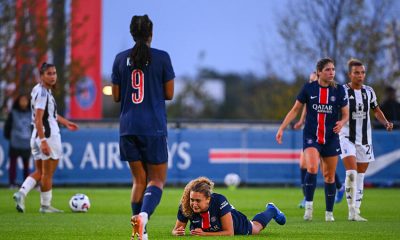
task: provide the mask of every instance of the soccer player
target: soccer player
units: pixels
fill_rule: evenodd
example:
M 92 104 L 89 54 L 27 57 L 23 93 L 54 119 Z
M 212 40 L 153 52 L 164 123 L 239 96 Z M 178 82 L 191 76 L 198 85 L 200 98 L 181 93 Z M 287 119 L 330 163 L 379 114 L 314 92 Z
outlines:
M 112 90 L 114 102 L 121 102 L 120 123 L 120 146 L 121 160 L 128 161 L 132 176 L 132 182 L 131 204 L 132 212 L 131 223 L 133 227 L 132 239 L 138 234 L 140 239 L 148 239 L 146 225 L 148 221 L 161 199 L 164 184 L 166 180 L 168 155 L 167 144 L 167 125 L 165 101 L 173 99 L 175 74 L 168 53 L 151 47 L 153 24 L 148 15 L 142 16 L 133 16 L 130 25 L 130 31 L 135 43 L 134 47 L 117 54 L 112 68 Z
M 306 200 L 305 199 L 305 185 L 304 181 L 307 170 L 306 162 L 304 156 L 303 151 L 301 151 L 299 161 L 301 185 L 303 195 L 303 199 L 302 200 L 299 204 L 299 208 L 304 208 Z M 337 173 L 335 173 L 335 184 L 337 189 L 335 197 L 335 203 L 339 203 L 342 201 L 344 194 L 345 189 Z M 295 123 L 293 128 L 297 130 L 301 128 L 304 124 L 307 111 L 306 110 L 306 105 L 304 105 L 302 111 L 300 119 Z M 314 82 L 312 81 L 317 81 L 318 79 L 317 73 L 314 71 L 310 74 L 309 79 L 309 83 Z
M 280 145 L 282 142 L 283 132 L 290 122 L 296 118 L 298 112 L 302 110 L 304 103 L 307 108 L 307 113 L 303 135 L 303 145 L 304 155 L 307 167 L 307 172 L 305 178 L 305 185 L 306 199 L 304 219 L 308 221 L 312 220 L 313 214 L 313 199 L 316 186 L 316 180 L 320 158 L 323 163 L 323 173 L 325 184 L 325 196 L 326 204 L 325 221 L 334 221 L 333 212 L 336 190 L 334 179 L 340 149 L 339 138 L 338 134 L 348 119 L 348 111 L 346 95 L 342 86 L 336 84 L 334 80 L 335 73 L 334 61 L 328 58 L 324 58 L 318 61 L 316 68 L 318 77 L 318 81 L 305 84 L 298 96 L 294 105 L 285 118 L 278 130 L 276 136 L 276 140 Z M 339 121 L 339 114 L 343 115 Z
M 272 203 L 267 204 L 266 209 L 262 212 L 258 213 L 251 221 L 243 214 L 234 208 L 223 195 L 213 192 L 214 183 L 209 179 L 205 177 L 200 177 L 189 182 L 184 189 L 178 210 L 176 223 L 172 231 L 172 235 L 181 236 L 185 235 L 185 227 L 190 220 L 190 234 L 197 236 L 222 236 L 245 235 L 255 235 L 261 232 L 273 218 L 280 225 L 286 224 L 286 216 Z
M 340 143 L 342 152 L 341 156 L 346 170 L 345 186 L 349 212 L 348 215 L 348 220 L 353 221 L 366 221 L 368 220 L 360 216 L 360 208 L 363 197 L 364 180 L 364 176 L 370 162 L 375 161 L 372 145 L 370 116 L 369 113 L 372 109 L 376 118 L 383 124 L 387 131 L 393 130 L 393 123 L 388 121 L 379 107 L 374 90 L 370 87 L 364 84 L 366 74 L 364 64 L 360 61 L 356 59 L 350 59 L 348 63 L 348 71 L 350 82 L 344 85 L 345 90 L 349 103 L 350 121 L 340 130 Z
M 52 179 L 62 153 L 61 138 L 58 123 L 66 126 L 69 130 L 74 131 L 78 129 L 78 125 L 68 120 L 57 114 L 57 108 L 55 100 L 52 94 L 52 90 L 55 86 L 57 79 L 57 74 L 55 65 L 48 63 L 43 63 L 39 69 L 41 82 L 34 87 L 31 93 L 32 120 L 33 130 L 30 143 L 32 155 L 35 161 L 35 171 L 26 178 L 18 192 L 14 193 L 13 197 L 16 203 L 16 209 L 20 212 L 25 212 L 25 199 L 28 194 L 35 186 L 39 182 L 41 182 L 40 191 L 40 202 L 41 206 L 39 210 L 42 213 L 57 213 L 64 212 L 51 206 L 52 194 Z

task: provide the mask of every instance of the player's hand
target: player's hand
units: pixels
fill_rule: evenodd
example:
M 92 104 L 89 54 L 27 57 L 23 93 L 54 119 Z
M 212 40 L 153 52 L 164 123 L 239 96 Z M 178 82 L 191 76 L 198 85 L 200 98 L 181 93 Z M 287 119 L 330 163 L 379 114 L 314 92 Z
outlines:
M 196 229 L 190 231 L 191 235 L 200 236 L 201 236 L 205 235 L 204 231 L 200 228 L 196 228 Z
M 301 121 L 299 121 L 295 123 L 293 127 L 293 128 L 297 130 L 298 129 L 299 129 L 303 126 L 303 122 Z
M 387 131 L 392 131 L 393 129 L 393 123 L 391 122 L 386 122 L 385 127 Z
M 66 124 L 67 129 L 69 129 L 71 131 L 75 131 L 79 129 L 79 126 L 76 124 L 72 122 L 68 121 Z
M 40 145 L 41 152 L 45 155 L 49 156 L 51 152 L 51 150 L 47 142 L 48 141 L 42 141 Z
M 335 127 L 333 129 L 334 132 L 338 134 L 342 128 L 344 124 L 344 122 L 342 121 L 337 121 Z
M 283 130 L 279 129 L 276 135 L 276 140 L 278 144 L 282 144 Z
M 184 229 L 181 225 L 181 227 L 179 227 L 173 230 L 173 235 L 178 236 L 184 236 L 185 234 L 185 227 Z

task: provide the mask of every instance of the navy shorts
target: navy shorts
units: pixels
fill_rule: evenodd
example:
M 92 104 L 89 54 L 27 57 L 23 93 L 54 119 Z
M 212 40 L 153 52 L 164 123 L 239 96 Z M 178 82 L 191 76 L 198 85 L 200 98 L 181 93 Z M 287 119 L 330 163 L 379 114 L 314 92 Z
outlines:
M 315 147 L 318 151 L 320 153 L 321 157 L 326 157 L 337 156 L 341 154 L 341 149 L 340 144 L 339 137 L 335 135 L 335 136 L 328 139 L 327 139 L 325 144 L 319 144 L 315 136 L 310 137 L 308 136 L 303 136 L 303 151 L 307 148 L 311 147 Z
M 145 163 L 154 164 L 162 164 L 168 162 L 168 154 L 167 141 L 166 136 L 146 136 L 131 135 L 127 136 L 120 136 L 120 150 L 121 160 L 130 162 L 137 161 L 141 161 Z

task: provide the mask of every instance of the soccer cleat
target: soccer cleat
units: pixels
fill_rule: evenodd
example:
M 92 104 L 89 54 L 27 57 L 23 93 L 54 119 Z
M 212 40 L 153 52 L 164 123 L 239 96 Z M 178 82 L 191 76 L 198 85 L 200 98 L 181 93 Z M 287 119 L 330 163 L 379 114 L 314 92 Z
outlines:
M 325 221 L 328 222 L 334 222 L 335 220 L 333 216 L 333 212 L 326 211 L 325 214 Z
M 313 205 L 311 204 L 307 204 L 306 202 L 305 209 L 305 213 L 303 217 L 304 220 L 307 221 L 311 221 L 313 216 L 312 217 L 313 213 Z
M 301 209 L 305 208 L 305 203 L 306 201 L 304 197 L 303 200 L 299 203 L 298 207 Z
M 337 191 L 336 192 L 335 199 L 335 203 L 340 203 L 342 200 L 344 196 L 345 190 L 345 188 L 343 184 L 342 187 Z
M 44 206 L 42 205 L 39 210 L 40 213 L 62 213 L 65 211 L 61 210 L 60 210 L 51 206 Z
M 18 212 L 24 213 L 25 209 L 25 196 L 22 192 L 18 191 L 13 194 L 13 198 L 16 203 L 16 208 Z
M 351 208 L 350 210 L 349 208 L 349 213 L 348 220 L 351 221 L 355 221 L 364 222 L 368 221 L 368 220 L 360 216 L 360 215 L 356 208 Z
M 276 212 L 275 216 L 273 217 L 276 222 L 280 225 L 284 225 L 286 223 L 286 219 L 285 215 L 282 211 L 278 210 L 280 209 L 273 204 L 275 203 L 268 203 L 266 207 L 268 211 L 268 209 L 270 209 Z
M 148 235 L 146 231 L 146 227 L 148 220 L 147 216 L 139 214 L 131 217 L 131 222 L 132 228 L 133 226 L 131 240 L 133 240 L 137 235 L 139 240 L 148 240 Z

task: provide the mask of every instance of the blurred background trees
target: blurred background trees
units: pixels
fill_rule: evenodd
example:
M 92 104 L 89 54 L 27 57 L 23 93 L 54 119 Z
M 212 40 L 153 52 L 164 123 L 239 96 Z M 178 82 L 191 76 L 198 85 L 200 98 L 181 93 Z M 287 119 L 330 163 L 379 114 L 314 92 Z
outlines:
M 6 110 L 5 102 L 21 93 L 30 93 L 31 89 L 39 80 L 39 75 L 38 68 L 46 59 L 50 59 L 56 66 L 58 74 L 57 87 L 54 91 L 53 94 L 58 104 L 58 111 L 63 114 L 65 109 L 65 100 L 69 95 L 69 87 L 83 72 L 83 68 L 78 61 L 73 61 L 67 57 L 67 42 L 70 36 L 70 32 L 68 27 L 70 23 L 69 18 L 66 13 L 66 0 L 39 1 L 31 0 L 0 0 L 0 80 L 2 85 L 0 103 L 3 115 Z M 15 90 L 11 93 L 2 90 L 8 87 Z
M 289 2 L 284 14 L 279 15 L 278 30 L 285 46 L 277 46 L 285 53 L 282 59 L 263 58 L 265 67 L 276 61 L 283 62 L 287 72 L 269 70 L 264 76 L 256 75 L 250 72 L 242 74 L 231 72 L 221 72 L 217 69 L 199 66 L 196 76 L 182 76 L 175 86 L 180 88 L 172 102 L 168 103 L 168 116 L 172 119 L 184 118 L 191 119 L 236 119 L 259 120 L 281 120 L 295 101 L 295 97 L 308 78 L 310 72 L 319 58 L 329 56 L 335 60 L 337 72 L 337 80 L 341 83 L 346 83 L 346 62 L 352 57 L 361 59 L 367 65 L 367 83 L 375 88 L 379 98 L 382 102 L 384 86 L 400 86 L 400 17 L 389 12 L 395 2 L 391 0 L 294 0 Z M 48 6 L 49 11 L 40 11 L 36 0 L 0 0 L 0 80 L 2 84 L 0 103 L 3 107 L 6 96 L 5 85 L 14 84 L 15 94 L 19 92 L 28 92 L 38 79 L 37 68 L 46 57 L 51 57 L 58 70 L 58 85 L 54 95 L 58 103 L 63 103 L 71 94 L 70 85 L 77 81 L 83 72 L 84 66 L 78 62 L 71 62 L 66 50 L 70 36 L 70 20 L 65 0 L 44 1 Z M 109 96 L 104 98 L 103 116 L 107 118 L 117 118 L 119 113 L 119 105 L 113 104 Z M 222 87 L 214 90 L 216 84 L 209 84 L 211 80 L 220 82 Z M 64 104 L 59 104 L 60 113 L 64 113 Z M 104 84 L 109 84 L 109 75 L 104 79 Z

